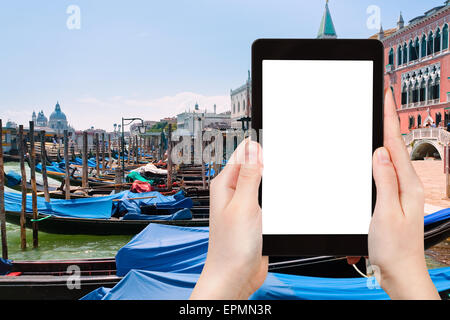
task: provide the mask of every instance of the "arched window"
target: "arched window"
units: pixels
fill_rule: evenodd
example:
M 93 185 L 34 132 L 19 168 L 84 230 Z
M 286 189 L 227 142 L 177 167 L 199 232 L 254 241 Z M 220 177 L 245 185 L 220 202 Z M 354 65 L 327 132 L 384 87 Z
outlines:
M 233 113 L 236 113 L 236 107 L 234 103 L 233 106 Z
M 438 76 L 435 80 L 434 84 L 432 88 L 433 94 L 433 99 L 439 99 L 440 97 L 440 79 Z
M 398 66 L 402 65 L 403 61 L 402 60 L 402 50 L 401 45 L 399 45 L 397 51 L 397 64 Z
M 441 42 L 440 44 L 441 38 L 440 29 L 438 28 L 436 32 L 435 38 L 434 41 L 434 53 L 442 51 L 441 50 Z
M 439 125 L 442 120 L 442 117 L 440 112 L 437 112 L 435 118 L 436 116 L 435 120 L 436 118 L 435 123 L 436 121 L 436 126 L 440 126 Z
M 240 112 L 240 102 L 238 102 L 238 112 Z
M 410 116 L 409 119 L 409 129 L 411 129 L 414 125 L 415 120 L 413 116 Z
M 442 50 L 448 49 L 449 42 L 449 38 L 448 25 L 446 24 L 443 29 L 442 38 L 443 36 L 442 43 Z
M 431 55 L 433 52 L 433 34 L 431 30 L 428 36 L 427 45 L 427 55 Z
M 417 119 L 417 123 L 418 125 L 416 126 L 420 127 L 422 123 L 422 118 L 420 114 L 419 114 Z
M 245 101 L 244 99 L 243 104 L 243 111 L 245 111 L 246 106 Z
M 407 88 L 406 84 L 405 84 L 402 89 L 401 103 L 402 105 L 406 105 L 407 103 Z
M 450 114 L 449 112 L 445 112 L 444 117 L 444 126 L 447 126 L 448 123 L 450 123 Z
M 407 58 L 408 60 L 408 55 L 406 42 L 403 46 L 403 64 L 405 64 L 408 62 Z
M 433 85 L 431 79 L 428 82 L 428 94 L 427 101 L 430 100 L 434 99 L 433 96 Z
M 425 82 L 423 79 L 420 84 L 419 96 L 419 100 L 420 102 L 424 102 L 426 100 L 425 93 Z
M 410 40 L 409 43 L 409 62 L 413 61 L 414 60 L 413 56 L 414 58 L 414 48 L 412 40 Z
M 414 49 L 414 60 L 418 60 L 420 56 L 420 43 L 419 38 L 416 38 Z
M 390 65 L 394 65 L 394 51 L 392 47 L 389 52 L 389 58 L 388 60 Z
M 421 52 L 421 58 L 424 58 L 427 54 L 427 44 L 426 37 L 427 36 L 423 35 L 421 45 L 422 45 Z
M 417 82 L 416 83 L 413 88 L 412 93 L 413 93 L 412 96 L 412 101 L 413 103 L 417 103 L 419 100 L 419 86 Z

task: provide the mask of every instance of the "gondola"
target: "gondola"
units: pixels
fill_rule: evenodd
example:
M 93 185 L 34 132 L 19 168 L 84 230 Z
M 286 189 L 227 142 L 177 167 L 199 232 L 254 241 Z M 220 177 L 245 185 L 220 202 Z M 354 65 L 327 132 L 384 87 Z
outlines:
M 8 276 L 0 276 L 0 300 L 75 300 L 100 287 L 112 287 L 118 283 L 121 278 L 115 275 L 115 259 L 91 259 L 69 260 L 35 261 L 12 261 L 12 267 Z M 75 278 L 74 270 L 80 270 L 79 278 Z M 73 269 L 69 268 L 76 265 Z M 78 279 L 80 282 L 74 282 Z
M 13 261 L 9 276 L 0 276 L 0 300 L 9 300 L 24 299 L 33 300 L 37 299 L 48 300 L 71 300 L 78 299 L 90 292 L 100 287 L 112 288 L 123 278 L 116 275 L 116 263 L 114 258 L 102 259 L 59 260 L 43 261 Z M 341 278 L 358 276 L 355 270 L 346 262 L 345 258 L 327 257 L 311 257 L 307 258 L 291 258 L 287 261 L 281 262 L 270 262 L 269 271 L 273 272 L 320 277 Z M 75 265 L 80 269 L 79 287 L 70 289 L 68 283 L 74 285 L 73 269 L 68 268 Z M 364 271 L 364 265 L 362 261 L 358 266 Z
M 74 218 L 62 217 L 40 214 L 38 216 L 38 226 L 40 231 L 57 234 L 77 234 L 100 235 L 135 235 L 144 229 L 148 224 L 153 223 L 163 224 L 187 227 L 196 227 L 209 226 L 209 218 L 195 218 L 195 208 L 193 208 L 194 214 L 194 218 L 190 220 L 121 220 L 116 218 L 106 219 L 94 219 Z M 6 214 L 6 221 L 17 225 L 20 224 L 20 213 L 7 211 Z M 26 228 L 32 228 L 32 221 L 33 217 L 31 213 L 26 213 Z

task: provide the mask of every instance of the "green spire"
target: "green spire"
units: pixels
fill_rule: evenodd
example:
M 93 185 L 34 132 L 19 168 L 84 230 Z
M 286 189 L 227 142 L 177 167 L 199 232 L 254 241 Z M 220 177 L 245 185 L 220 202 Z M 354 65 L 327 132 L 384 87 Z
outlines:
M 328 5 L 328 0 L 326 2 L 324 15 L 323 15 L 319 30 L 317 37 L 317 38 L 322 39 L 333 38 L 331 39 L 337 38 L 337 36 L 333 22 L 331 16 Z

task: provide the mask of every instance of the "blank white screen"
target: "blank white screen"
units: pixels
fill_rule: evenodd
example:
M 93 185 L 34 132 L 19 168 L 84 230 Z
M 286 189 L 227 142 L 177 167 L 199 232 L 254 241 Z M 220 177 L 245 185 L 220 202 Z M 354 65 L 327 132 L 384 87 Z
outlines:
M 264 164 L 262 210 L 263 214 L 263 234 L 367 234 L 371 217 L 372 181 L 372 129 L 373 61 L 328 61 L 290 60 L 263 60 L 263 148 Z

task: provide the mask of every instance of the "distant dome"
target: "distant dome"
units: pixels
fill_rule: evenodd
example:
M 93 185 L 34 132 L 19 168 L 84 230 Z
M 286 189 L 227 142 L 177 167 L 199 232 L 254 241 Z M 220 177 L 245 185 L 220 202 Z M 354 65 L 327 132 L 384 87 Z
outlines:
M 14 122 L 10 120 L 8 120 L 8 122 L 6 124 L 6 128 L 14 129 L 17 128 L 17 124 Z
M 61 110 L 59 103 L 57 103 L 55 107 L 55 111 L 51 113 L 49 120 L 52 121 L 67 121 L 66 116 Z
M 39 112 L 36 120 L 36 124 L 39 126 L 47 126 L 47 124 L 48 120 L 46 116 L 45 116 L 43 111 L 42 111 L 40 112 Z

